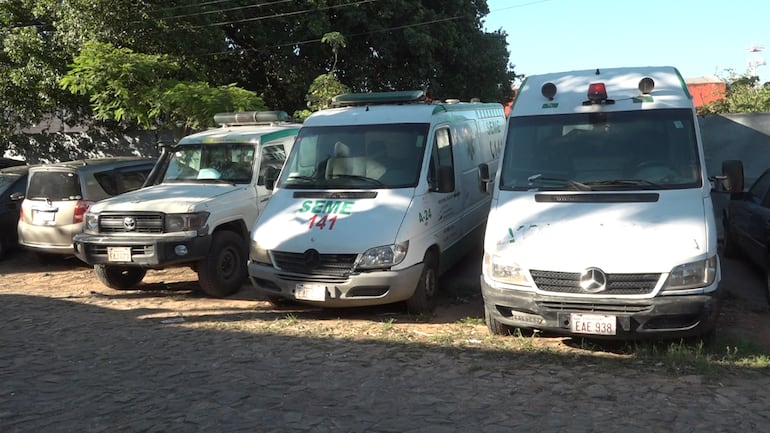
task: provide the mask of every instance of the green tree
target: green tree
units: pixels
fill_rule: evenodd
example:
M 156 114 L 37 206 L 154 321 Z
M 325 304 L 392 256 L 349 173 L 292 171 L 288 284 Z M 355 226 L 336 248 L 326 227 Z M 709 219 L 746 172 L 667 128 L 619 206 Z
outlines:
M 127 48 L 118 48 L 106 43 L 86 42 L 80 54 L 76 56 L 69 71 L 60 81 L 62 87 L 73 93 L 88 96 L 95 119 L 122 122 L 134 122 L 145 128 L 152 128 L 166 124 L 180 125 L 190 129 L 213 125 L 213 113 L 225 111 L 257 110 L 265 108 L 262 100 L 255 93 L 230 85 L 214 87 L 203 81 L 182 81 L 178 77 L 190 76 L 190 72 L 185 73 L 185 63 L 166 55 L 155 55 L 136 53 Z
M 770 112 L 770 83 L 759 85 L 759 78 L 755 76 L 733 74 L 727 79 L 726 94 L 725 98 L 705 105 L 698 108 L 698 114 L 714 114 L 737 113 L 762 112 Z
M 324 35 L 321 42 L 327 43 L 331 46 L 334 58 L 334 61 L 329 72 L 316 77 L 310 85 L 307 94 L 307 105 L 308 109 L 296 111 L 294 117 L 300 120 L 304 120 L 312 111 L 316 111 L 330 107 L 333 98 L 337 95 L 348 92 L 351 90 L 336 78 L 336 67 L 339 56 L 339 50 L 347 45 L 343 35 L 337 32 L 332 32 Z
M 504 31 L 484 32 L 481 20 L 489 11 L 485 0 L 444 0 L 440 2 L 429 0 L 381 0 L 368 2 L 343 0 L 310 0 L 294 5 L 267 3 L 260 9 L 261 15 L 273 17 L 256 22 L 246 21 L 248 27 L 237 23 L 225 30 L 247 72 L 236 80 L 248 88 L 261 90 L 268 106 L 281 106 L 288 111 L 304 108 L 309 84 L 336 65 L 336 78 L 356 92 L 416 89 L 425 89 L 434 98 L 459 98 L 465 100 L 476 97 L 486 101 L 499 101 L 508 99 L 514 74 L 508 63 L 508 54 Z M 330 58 L 323 48 L 322 36 L 333 32 L 345 35 L 346 42 L 344 55 Z M 240 10 L 230 15 L 231 21 L 247 20 L 246 11 Z

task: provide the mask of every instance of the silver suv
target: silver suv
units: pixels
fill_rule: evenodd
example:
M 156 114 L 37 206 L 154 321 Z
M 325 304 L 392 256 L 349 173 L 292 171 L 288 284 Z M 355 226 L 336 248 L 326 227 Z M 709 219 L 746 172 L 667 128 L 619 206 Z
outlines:
M 20 218 L 17 226 L 19 243 L 24 248 L 36 252 L 41 259 L 46 259 L 49 254 L 73 255 L 72 237 L 83 230 L 84 215 L 91 205 L 101 200 L 142 187 L 154 164 L 155 159 L 132 157 L 114 157 L 62 162 L 34 167 L 29 170 L 26 194 L 21 206 Z

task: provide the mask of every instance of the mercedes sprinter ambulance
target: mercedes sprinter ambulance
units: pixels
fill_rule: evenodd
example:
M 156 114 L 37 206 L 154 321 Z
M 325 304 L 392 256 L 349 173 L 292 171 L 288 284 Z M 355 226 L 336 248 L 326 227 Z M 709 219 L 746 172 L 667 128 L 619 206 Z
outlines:
M 334 99 L 335 107 L 314 113 L 304 122 L 277 182 L 271 199 L 252 230 L 251 254 L 248 268 L 251 281 L 260 293 L 273 300 L 288 299 L 321 306 L 342 307 L 405 302 L 411 312 L 425 312 L 433 308 L 439 275 L 469 251 L 474 243 L 480 247 L 490 203 L 490 195 L 482 178 L 488 177 L 479 167 L 496 166 L 505 123 L 502 105 L 495 103 L 465 103 L 454 100 L 437 103 L 426 100 L 422 91 L 407 91 L 340 95 Z
M 618 338 L 653 336 L 681 337 L 711 335 L 719 310 L 720 263 L 717 253 L 717 233 L 698 122 L 691 97 L 679 72 L 673 67 L 639 67 L 562 72 L 528 77 L 521 87 L 510 114 L 485 235 L 483 267 L 481 281 L 486 323 L 492 334 L 507 334 L 513 327 L 578 336 Z

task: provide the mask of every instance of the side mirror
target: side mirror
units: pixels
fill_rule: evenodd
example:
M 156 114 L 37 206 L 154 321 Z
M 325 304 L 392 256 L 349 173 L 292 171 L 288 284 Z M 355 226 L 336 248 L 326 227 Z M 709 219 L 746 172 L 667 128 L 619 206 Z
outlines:
M 743 192 L 744 184 L 744 173 L 742 161 L 738 160 L 727 160 L 722 162 L 722 171 L 723 175 L 715 177 L 716 179 L 723 178 L 723 185 L 725 189 L 731 193 L 739 193 Z
M 490 193 L 490 187 L 492 180 L 490 177 L 490 172 L 488 164 L 484 163 L 478 166 L 479 172 L 479 183 L 480 191 L 486 193 Z

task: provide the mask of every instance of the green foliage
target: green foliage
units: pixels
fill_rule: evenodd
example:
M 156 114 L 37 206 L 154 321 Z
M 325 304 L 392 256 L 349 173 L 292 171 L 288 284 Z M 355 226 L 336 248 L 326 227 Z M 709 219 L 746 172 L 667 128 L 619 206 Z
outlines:
M 315 111 L 331 107 L 332 98 L 340 94 L 350 92 L 349 88 L 337 80 L 332 72 L 318 76 L 312 83 L 308 90 L 307 101 L 308 99 L 308 106 L 311 111 Z
M 109 44 L 91 41 L 86 43 L 80 54 L 76 56 L 68 72 L 60 81 L 62 87 L 72 93 L 89 96 L 94 117 L 99 120 L 113 120 L 119 122 L 134 122 L 146 128 L 156 127 L 166 123 L 179 124 L 189 128 L 213 125 L 213 114 L 218 112 L 250 109 L 255 110 L 264 108 L 262 101 L 255 93 L 238 88 L 234 84 L 212 88 L 207 82 L 183 82 L 176 78 L 183 69 L 180 62 L 169 56 L 137 53 L 127 48 L 116 48 Z
M 758 77 L 752 77 L 747 75 L 739 76 L 734 75 L 728 80 L 725 98 L 699 107 L 698 114 L 748 113 L 753 112 L 770 112 L 770 87 L 767 82 L 764 86 L 760 86 Z
M 5 115 L 0 117 L 0 138 L 9 137 L 52 112 L 72 125 L 84 119 L 103 119 L 113 128 L 135 122 L 141 125 L 184 124 L 190 127 L 207 125 L 211 113 L 223 109 L 257 109 L 264 106 L 304 115 L 327 105 L 337 93 L 413 89 L 425 89 L 433 99 L 478 97 L 485 101 L 506 101 L 514 75 L 503 31 L 483 32 L 483 19 L 489 11 L 485 0 L 393 0 L 351 4 L 348 0 L 315 0 L 303 2 L 240 2 L 238 8 L 215 2 L 185 0 L 0 0 L 0 105 Z

